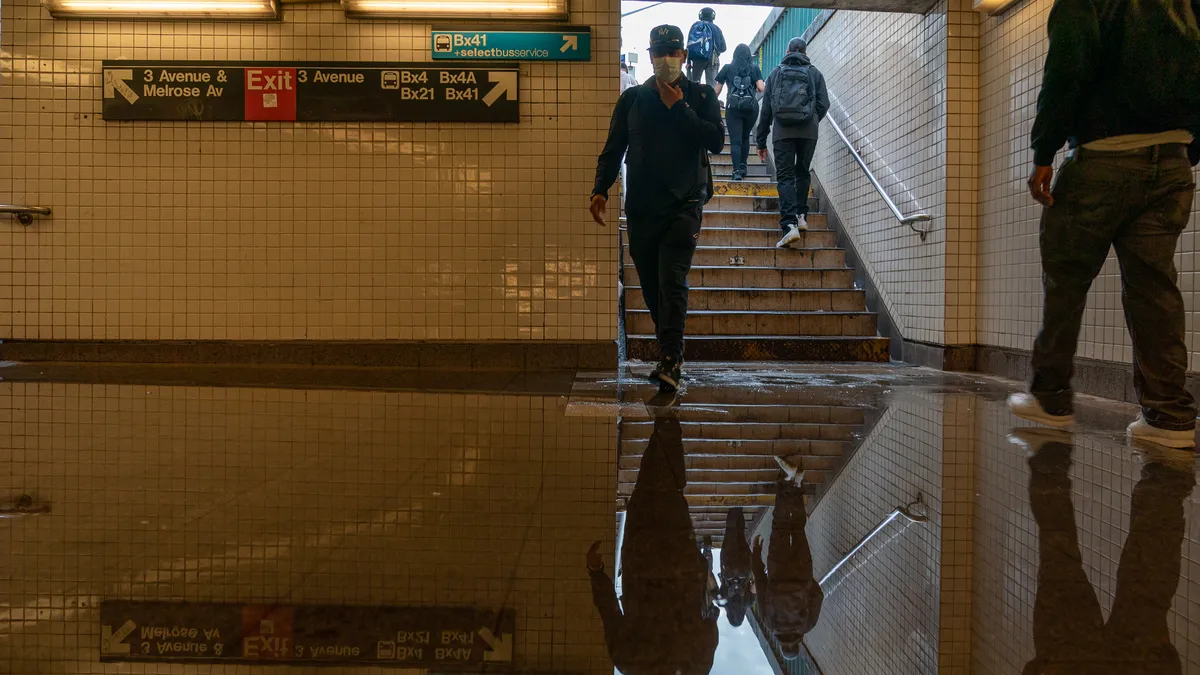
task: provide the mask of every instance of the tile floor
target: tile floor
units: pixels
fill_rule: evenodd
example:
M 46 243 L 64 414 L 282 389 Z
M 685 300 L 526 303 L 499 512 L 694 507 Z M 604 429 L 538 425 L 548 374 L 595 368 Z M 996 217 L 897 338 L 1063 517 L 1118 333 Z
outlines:
M 1124 404 L 1088 398 L 1073 436 L 1022 431 L 1002 403 L 1016 383 L 901 366 L 749 365 L 698 367 L 676 406 L 659 406 L 636 364 L 616 373 L 454 374 L 368 369 L 136 368 L 6 364 L 0 372 L 0 626 L 0 673 L 352 673 L 435 672 L 635 673 L 669 672 L 768 675 L 776 659 L 791 673 L 1200 673 L 1200 541 L 1192 454 L 1129 446 L 1122 431 L 1136 410 Z M 776 454 L 804 471 L 799 481 L 783 481 Z

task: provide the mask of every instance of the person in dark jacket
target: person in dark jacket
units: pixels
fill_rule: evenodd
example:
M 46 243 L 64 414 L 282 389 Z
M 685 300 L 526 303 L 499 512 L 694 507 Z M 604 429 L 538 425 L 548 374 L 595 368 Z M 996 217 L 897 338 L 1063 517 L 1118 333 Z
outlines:
M 803 491 L 803 471 L 787 460 L 775 458 L 787 475 L 778 483 L 767 564 L 764 568 L 762 538 L 756 538 L 751 558 L 760 616 L 764 629 L 773 633 L 785 658 L 792 660 L 799 658 L 803 636 L 817 624 L 823 600 L 823 591 L 814 576 L 811 551 L 805 531 L 807 519 Z
M 1133 489 L 1128 533 L 1116 573 L 1115 597 L 1107 621 L 1083 566 L 1073 504 L 1070 473 L 1073 438 L 1066 430 L 1028 428 L 1016 430 L 1010 438 L 1030 455 L 1029 497 L 1038 532 L 1038 577 L 1033 616 L 1034 658 L 1024 667 L 1023 675 L 1182 675 L 1180 656 L 1172 642 L 1168 616 L 1179 586 L 1185 525 L 1185 506 L 1195 485 L 1194 456 L 1187 452 L 1148 445 L 1139 448 L 1144 458 L 1140 479 Z
M 746 536 L 744 511 L 741 507 L 729 509 L 722 545 L 721 556 L 720 588 L 718 594 L 718 602 L 725 607 L 727 619 L 732 626 L 737 627 L 743 624 L 747 609 L 754 604 L 755 598 L 752 581 L 751 550 Z
M 770 133 L 779 193 L 780 223 L 783 235 L 776 246 L 787 247 L 801 239 L 801 232 L 807 230 L 808 196 L 811 184 L 810 167 L 817 143 L 820 121 L 825 117 L 830 105 L 826 84 L 822 74 L 811 62 L 806 53 L 807 43 L 801 38 L 796 37 L 789 42 L 787 54 L 767 78 L 757 130 L 758 155 L 765 162 L 767 158 L 767 138 Z M 783 79 L 794 80 L 791 74 L 798 69 L 807 74 L 807 80 L 812 90 L 803 97 L 812 99 L 812 114 L 801 122 L 786 122 L 779 118 L 780 111 L 772 109 L 781 100 L 795 101 L 798 97 L 794 94 L 782 97 L 775 95 Z
M 732 63 L 723 67 L 716 78 L 715 93 L 719 96 L 724 88 L 728 88 L 726 110 L 733 180 L 742 180 L 746 174 L 750 134 L 758 115 L 757 94 L 766 90 L 761 69 L 753 62 L 749 45 L 739 44 L 734 51 Z
M 1113 247 L 1120 265 L 1125 316 L 1133 348 L 1134 381 L 1142 412 L 1128 427 L 1128 435 L 1176 448 L 1194 447 L 1197 406 L 1186 386 L 1188 348 L 1185 339 L 1185 309 L 1173 260 L 1178 240 L 1191 215 L 1195 185 L 1191 167 L 1199 156 L 1200 108 L 1194 78 L 1200 56 L 1195 3 L 1134 3 L 1130 1 L 1056 0 L 1048 18 L 1049 48 L 1031 136 L 1034 165 L 1028 185 L 1033 198 L 1043 206 L 1040 228 L 1044 297 L 1042 328 L 1033 346 L 1031 392 L 1011 395 L 1008 406 L 1018 417 L 1062 428 L 1073 423 L 1073 363 L 1089 288 Z M 1072 148 L 1052 188 L 1054 157 L 1065 142 Z M 1149 51 L 1157 63 L 1139 68 Z
M 678 420 L 668 416 L 656 417 L 653 432 L 641 460 L 635 486 L 627 507 L 621 567 L 624 593 L 619 602 L 598 550 L 600 542 L 593 544 L 587 560 L 594 601 L 604 627 L 606 643 L 615 668 L 625 675 L 707 675 L 712 668 L 718 643 L 717 612 L 708 595 L 711 566 L 698 545 L 684 491 L 686 484 L 682 431 Z
M 702 76 L 706 85 L 715 86 L 716 82 L 716 77 L 720 68 L 720 55 L 727 50 L 727 44 L 722 31 L 715 23 L 716 11 L 710 7 L 705 7 L 699 13 L 698 19 L 687 32 L 689 37 L 696 32 L 698 26 L 706 24 L 712 36 L 712 59 L 693 59 L 689 53 L 688 62 L 688 79 L 700 84 Z
M 609 188 L 617 178 L 624 155 L 628 170 L 628 186 L 625 200 L 630 250 L 643 297 L 655 327 L 661 360 L 649 377 L 665 389 L 677 389 L 682 376 L 688 292 L 687 278 L 701 227 L 703 206 L 711 195 L 708 154 L 721 151 L 725 136 L 718 100 L 711 86 L 690 82 L 681 76 L 684 57 L 683 34 L 677 26 L 663 25 L 651 30 L 650 51 L 655 76 L 623 93 L 616 104 L 606 144 L 599 157 L 590 209 L 595 222 L 604 225 Z

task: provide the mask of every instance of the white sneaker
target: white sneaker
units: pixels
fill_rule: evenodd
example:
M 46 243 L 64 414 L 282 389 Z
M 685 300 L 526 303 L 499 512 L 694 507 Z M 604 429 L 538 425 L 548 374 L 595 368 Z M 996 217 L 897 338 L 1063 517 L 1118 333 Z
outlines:
M 1072 443 L 1073 433 L 1062 429 L 1048 429 L 1033 427 L 1014 429 L 1007 438 L 1009 442 L 1022 448 L 1027 457 L 1032 457 L 1038 453 L 1046 443 L 1063 443 L 1068 444 Z
M 786 475 L 788 481 L 793 483 L 797 486 L 801 486 L 803 483 L 804 472 L 798 465 L 783 457 L 775 456 L 774 458 L 779 467 Z
M 786 248 L 797 241 L 801 238 L 801 231 L 799 225 L 791 225 L 789 229 L 777 243 L 776 248 Z
M 1034 395 L 1023 392 L 1010 395 L 1007 400 L 1008 407 L 1012 413 L 1023 419 L 1055 428 L 1062 428 L 1070 426 L 1074 423 L 1074 415 L 1052 415 L 1045 410 Z
M 799 231 L 803 232 L 808 230 L 808 226 L 805 215 L 800 215 L 796 227 Z
M 1155 427 L 1146 422 L 1143 415 L 1139 414 L 1137 418 L 1127 427 L 1127 434 L 1131 439 L 1153 443 L 1170 448 L 1195 448 L 1195 430 L 1169 430 Z

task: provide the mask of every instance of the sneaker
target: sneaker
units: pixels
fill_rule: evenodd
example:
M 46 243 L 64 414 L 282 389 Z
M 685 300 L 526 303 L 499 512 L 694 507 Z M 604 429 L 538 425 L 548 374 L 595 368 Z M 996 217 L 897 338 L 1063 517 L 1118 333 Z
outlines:
M 1072 414 L 1060 415 L 1051 414 L 1045 410 L 1034 395 L 1023 392 L 1010 395 L 1007 400 L 1008 407 L 1012 413 L 1023 419 L 1055 428 L 1064 428 L 1074 424 L 1074 418 Z
M 1033 427 L 1014 429 L 1011 434 L 1007 437 L 1009 442 L 1022 448 L 1027 456 L 1031 458 L 1038 454 L 1047 443 L 1055 443 L 1072 444 L 1073 434 L 1065 429 L 1049 429 Z
M 681 370 L 684 360 L 680 357 L 665 357 L 659 364 L 651 374 L 651 379 L 658 382 L 661 389 L 670 390 L 678 390 L 682 377 Z
M 785 473 L 788 482 L 792 483 L 799 487 L 803 484 L 804 471 L 795 463 L 786 458 L 779 456 L 775 456 L 774 459 L 781 470 Z
M 802 234 L 797 224 L 789 224 L 788 229 L 780 240 L 776 244 L 776 248 L 786 248 L 800 239 Z
M 743 180 L 744 176 L 742 172 L 735 170 L 732 174 L 732 181 L 739 181 Z
M 798 219 L 798 224 L 797 222 L 796 227 L 799 231 L 804 232 L 808 230 L 808 226 L 805 214 L 801 214 Z
M 1170 430 L 1152 426 L 1144 418 L 1140 413 L 1137 418 L 1127 427 L 1127 435 L 1133 440 L 1150 442 L 1170 448 L 1182 449 L 1195 447 L 1195 430 Z

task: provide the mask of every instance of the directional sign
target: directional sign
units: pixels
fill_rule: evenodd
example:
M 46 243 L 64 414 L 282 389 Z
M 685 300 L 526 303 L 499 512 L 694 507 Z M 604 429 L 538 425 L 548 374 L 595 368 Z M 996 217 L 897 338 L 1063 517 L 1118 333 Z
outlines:
M 588 61 L 591 57 L 591 28 L 565 27 L 557 31 L 525 31 L 503 30 L 474 31 L 434 30 L 431 34 L 431 51 L 433 59 L 482 60 L 573 61 Z
M 101 661 L 278 664 L 351 665 L 448 670 L 476 667 L 485 662 L 504 667 L 512 663 L 515 621 L 510 609 L 498 613 L 468 608 L 393 608 L 215 604 L 203 603 L 103 601 L 100 608 Z
M 165 61 L 161 62 L 103 61 L 103 116 L 105 120 L 261 121 L 299 121 L 519 122 L 519 69 L 514 63 L 483 66 L 438 66 L 408 63 L 264 63 Z

